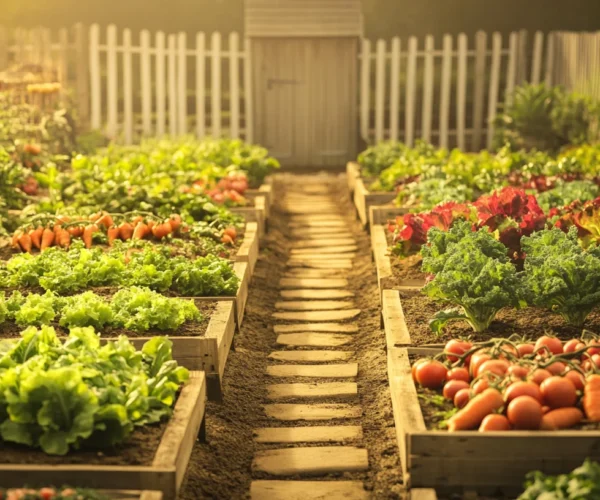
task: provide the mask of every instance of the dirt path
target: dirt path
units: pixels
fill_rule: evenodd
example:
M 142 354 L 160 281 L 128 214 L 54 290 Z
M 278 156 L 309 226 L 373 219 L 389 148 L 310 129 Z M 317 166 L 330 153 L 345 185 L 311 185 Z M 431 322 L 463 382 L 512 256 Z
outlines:
M 334 498 L 401 498 L 402 486 L 386 372 L 386 358 L 383 334 L 380 328 L 377 289 L 367 235 L 355 221 L 353 208 L 345 195 L 343 177 L 303 177 L 284 175 L 276 186 L 278 202 L 251 288 L 244 326 L 235 339 L 235 351 L 230 354 L 224 378 L 224 403 L 209 404 L 207 410 L 207 443 L 196 445 L 180 498 L 242 499 L 251 497 L 255 499 Z

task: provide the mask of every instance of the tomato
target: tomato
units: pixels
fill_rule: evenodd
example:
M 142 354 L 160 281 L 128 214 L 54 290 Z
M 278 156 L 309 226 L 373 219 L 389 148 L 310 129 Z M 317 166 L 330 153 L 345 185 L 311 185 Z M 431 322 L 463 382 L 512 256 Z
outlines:
M 426 360 L 426 361 L 418 365 L 415 372 L 417 382 L 422 386 L 427 388 L 434 389 L 440 388 L 444 383 L 446 379 L 447 369 L 441 362 L 433 360 Z
M 594 340 L 590 340 L 587 345 L 590 346 L 586 351 L 589 356 L 593 356 L 595 354 L 600 354 L 600 345 L 599 341 Z
M 539 386 L 533 382 L 517 381 L 508 386 L 504 392 L 504 397 L 507 402 L 510 402 L 514 399 L 520 396 L 527 395 L 532 397 L 541 403 L 543 400 L 542 394 Z
M 551 377 L 552 375 L 548 370 L 539 368 L 533 371 L 529 378 L 531 381 L 539 385 L 546 379 Z
M 495 374 L 499 376 L 504 376 L 509 368 L 510 364 L 507 360 L 499 359 L 491 359 L 484 362 L 479 366 L 478 371 L 478 375 L 481 375 L 485 373 L 491 373 Z
M 460 389 L 455 395 L 454 399 L 454 403 L 455 407 L 461 409 L 467 404 L 470 399 L 470 389 L 466 388 L 467 389 Z
M 563 373 L 565 371 L 566 367 L 565 363 L 558 361 L 553 363 L 546 368 L 551 374 L 555 375 L 559 375 Z
M 489 382 L 487 378 L 480 378 L 473 386 L 473 391 L 475 394 L 479 394 L 486 390 L 489 386 Z
M 465 381 L 459 380 L 452 380 L 445 383 L 443 390 L 443 396 L 447 399 L 453 401 L 456 394 L 459 390 L 464 389 L 469 389 L 469 383 Z
M 510 430 L 510 423 L 507 418 L 503 415 L 499 414 L 488 414 L 483 420 L 479 428 L 479 432 L 501 431 L 505 431 Z
M 585 385 L 585 377 L 579 371 L 571 369 L 565 373 L 564 377 L 570 380 L 573 384 L 577 390 L 582 391 Z
M 558 354 L 563 353 L 563 349 L 562 342 L 558 338 L 549 336 L 543 336 L 538 338 L 535 344 L 534 349 L 536 353 L 540 353 L 543 355 L 547 355 L 548 351 L 553 354 Z
M 527 344 L 521 344 L 517 345 L 517 350 L 520 357 L 525 357 L 523 356 L 529 355 L 533 353 L 535 349 L 534 345 L 529 343 L 525 343 Z
M 470 363 L 470 367 L 471 373 L 473 378 L 477 377 L 479 368 L 484 362 L 491 359 L 490 353 L 478 351 L 471 357 Z
M 447 353 L 447 359 L 451 362 L 458 361 L 459 357 L 472 348 L 472 343 L 455 339 L 452 339 L 446 343 L 444 350 L 445 353 Z
M 586 390 L 593 391 L 600 391 L 600 375 L 593 374 L 593 375 L 588 376 L 586 379 Z
M 585 360 L 582 365 L 585 370 L 588 370 L 594 367 L 599 368 L 600 366 L 600 354 L 592 354 L 591 357 Z
M 54 498 L 55 496 L 55 490 L 52 488 L 41 488 L 38 493 L 42 500 L 50 500 Z
M 544 414 L 548 413 L 551 409 L 550 407 L 546 406 L 542 406 L 542 410 L 543 414 Z
M 461 380 L 469 383 L 471 379 L 467 368 L 463 367 L 456 367 L 449 370 L 447 374 L 447 381 L 454 380 Z
M 423 358 L 418 360 L 412 364 L 411 370 L 413 381 L 417 382 L 416 374 L 416 370 L 419 365 L 427 361 L 427 359 Z
M 585 344 L 583 343 L 578 339 L 572 339 L 568 341 L 567 341 L 564 346 L 564 353 L 571 353 L 579 350 L 585 347 Z
M 509 344 L 504 344 L 500 347 L 499 351 L 500 355 L 499 356 L 500 359 L 510 359 L 514 357 L 519 357 L 519 355 L 518 351 L 513 345 Z
M 512 400 L 509 404 L 507 410 L 507 416 L 510 423 L 516 430 L 533 430 L 539 428 L 543 415 L 542 406 L 539 401 L 532 397 L 527 395 L 523 395 Z
M 543 381 L 540 387 L 542 393 L 544 404 L 554 409 L 555 408 L 574 406 L 577 400 L 576 388 L 572 381 L 568 378 L 556 376 L 553 376 Z
M 507 371 L 507 374 L 510 375 L 513 380 L 521 379 L 522 380 L 526 378 L 529 373 L 530 369 L 528 367 L 519 365 L 510 365 Z

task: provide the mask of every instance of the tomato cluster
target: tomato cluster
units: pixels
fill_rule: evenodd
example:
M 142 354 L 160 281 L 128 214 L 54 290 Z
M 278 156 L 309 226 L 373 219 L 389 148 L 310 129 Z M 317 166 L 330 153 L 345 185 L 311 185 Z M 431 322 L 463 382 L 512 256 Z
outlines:
M 458 410 L 448 421 L 448 429 L 452 431 L 478 428 L 482 431 L 509 430 L 552 430 L 570 428 L 584 420 L 600 422 L 600 374 L 600 342 L 595 337 L 572 339 L 564 343 L 556 337 L 542 336 L 535 342 L 516 342 L 510 339 L 496 339 L 480 344 L 454 339 L 445 344 L 444 352 L 432 359 L 428 358 L 419 359 L 412 366 L 412 379 L 424 388 L 442 390 L 443 397 L 452 402 Z

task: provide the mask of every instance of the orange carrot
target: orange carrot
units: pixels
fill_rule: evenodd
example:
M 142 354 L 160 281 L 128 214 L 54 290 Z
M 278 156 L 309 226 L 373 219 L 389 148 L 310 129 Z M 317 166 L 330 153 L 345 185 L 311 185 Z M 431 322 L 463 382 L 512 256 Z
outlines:
M 23 233 L 23 231 L 19 230 L 18 230 L 14 232 L 14 233 L 11 240 L 11 244 L 12 248 L 16 249 L 21 250 L 21 248 L 19 244 L 19 240 Z
M 40 249 L 41 245 L 41 240 L 43 231 L 43 227 L 37 227 L 37 228 L 30 230 L 29 233 L 32 243 L 33 247 Z
M 228 234 L 224 234 L 221 239 L 221 242 L 225 244 L 232 244 L 233 242 L 233 241 L 232 237 Z
M 56 234 L 56 241 L 57 245 L 63 248 L 69 248 L 71 241 L 71 236 L 68 231 L 62 228 L 59 228 L 58 232 Z
M 555 409 L 543 415 L 540 427 L 541 430 L 555 430 L 571 428 L 581 422 L 583 418 L 583 412 L 579 409 L 575 407 L 565 407 L 563 408 Z
M 142 221 L 138 222 L 134 229 L 132 238 L 135 239 L 142 239 L 149 234 L 150 230 L 146 224 Z
M 47 248 L 53 245 L 53 244 L 55 240 L 55 235 L 54 231 L 48 228 L 45 228 L 42 234 L 41 245 L 40 247 L 42 251 Z
M 468 430 L 477 428 L 486 416 L 501 408 L 504 404 L 502 395 L 497 389 L 489 388 L 484 391 L 470 400 L 464 408 L 460 410 L 448 420 L 448 431 L 453 431 Z
M 83 239 L 85 247 L 87 248 L 91 248 L 92 244 L 92 240 L 93 234 L 94 233 L 100 230 L 99 229 L 96 224 L 90 224 L 84 228 L 82 239 Z
M 130 223 L 126 222 L 123 222 L 119 227 L 119 237 L 124 241 L 131 239 L 133 232 L 134 228 L 133 227 Z
M 135 217 L 134 218 L 131 222 L 131 224 L 135 227 L 138 223 L 143 221 L 143 216 L 139 215 Z
M 154 219 L 150 219 L 146 224 L 151 231 L 157 224 L 157 223 Z
M 178 214 L 172 214 L 169 219 L 173 232 L 177 231 L 181 225 L 182 221 L 181 216 Z
M 83 233 L 83 227 L 81 226 L 71 226 L 66 229 L 70 235 L 70 236 L 75 237 L 81 237 Z
M 587 377 L 584 389 L 583 404 L 584 409 L 587 419 L 593 422 L 600 422 L 600 375 L 593 374 Z
M 103 226 L 108 229 L 112 226 L 113 226 L 114 222 L 112 216 L 107 212 L 103 212 L 103 215 L 97 220 L 96 224 L 99 226 Z
M 152 233 L 155 238 L 159 239 L 159 240 L 168 235 L 172 233 L 172 227 L 169 221 L 164 223 L 153 226 L 152 229 Z
M 97 222 L 103 215 L 103 213 L 104 212 L 100 211 L 93 214 L 89 217 L 89 220 L 93 222 Z
M 108 246 L 112 246 L 113 242 L 119 237 L 120 229 L 116 226 L 112 226 L 107 229 Z
M 31 253 L 32 243 L 31 238 L 28 233 L 24 233 L 20 236 L 19 240 L 19 244 L 23 251 L 30 253 Z

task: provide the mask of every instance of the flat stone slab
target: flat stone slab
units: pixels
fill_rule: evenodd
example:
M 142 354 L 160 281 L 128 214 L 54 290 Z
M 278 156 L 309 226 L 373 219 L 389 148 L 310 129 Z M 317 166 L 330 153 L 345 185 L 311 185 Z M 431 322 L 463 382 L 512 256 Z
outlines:
M 282 278 L 280 281 L 280 287 L 286 289 L 292 289 L 315 288 L 323 289 L 340 288 L 346 288 L 349 284 L 347 279 L 341 278 L 320 279 L 320 278 L 313 279 L 291 278 Z
M 354 353 L 350 351 L 315 350 L 290 350 L 288 351 L 275 351 L 269 354 L 269 359 L 292 362 L 313 362 L 317 363 L 339 361 L 347 361 L 352 358 Z
M 358 418 L 362 416 L 362 409 L 360 406 L 341 403 L 288 404 L 282 403 L 264 404 L 265 413 L 269 417 L 285 421 L 295 421 L 302 420 L 311 421 Z
M 332 289 L 300 289 L 296 290 L 282 290 L 280 293 L 281 297 L 285 299 L 310 299 L 317 300 L 338 299 L 354 297 L 354 293 L 348 290 Z
M 278 476 L 307 475 L 322 475 L 339 472 L 353 472 L 367 470 L 369 466 L 367 449 L 347 446 L 325 446 L 323 447 L 302 447 L 257 451 L 252 462 L 252 470 Z
M 291 321 L 337 321 L 353 319 L 359 315 L 361 311 L 360 309 L 346 309 L 344 310 L 320 311 L 309 311 L 287 312 L 277 312 L 271 315 L 276 319 Z
M 318 269 L 351 269 L 353 266 L 351 259 L 322 260 L 308 260 L 300 258 L 296 259 L 295 258 L 289 260 L 286 265 L 289 267 L 309 268 Z
M 267 375 L 275 377 L 299 377 L 322 378 L 352 378 L 357 376 L 358 368 L 357 363 L 348 363 L 344 364 L 312 365 L 277 365 L 267 366 Z
M 358 325 L 354 324 L 328 323 L 308 323 L 306 324 L 284 325 L 274 325 L 274 333 L 279 333 L 312 332 L 343 333 L 358 333 Z
M 292 242 L 291 246 L 292 250 L 294 249 L 309 248 L 332 247 L 347 246 L 355 246 L 357 241 L 353 238 L 329 238 L 325 237 L 321 238 L 314 238 L 306 238 Z
M 251 500 L 368 500 L 370 497 L 360 481 L 293 481 L 262 480 L 251 482 L 250 493 Z
M 280 334 L 276 340 L 277 344 L 283 345 L 296 346 L 325 347 L 336 347 L 348 344 L 354 339 L 351 335 L 321 333 L 292 333 L 288 334 Z
M 291 301 L 275 302 L 275 308 L 281 310 L 301 311 L 329 310 L 352 308 L 356 306 L 353 301 L 323 300 L 317 301 Z
M 286 399 L 290 398 L 307 399 L 332 398 L 336 397 L 345 398 L 351 398 L 357 396 L 357 384 L 353 382 L 334 382 L 330 383 L 316 383 L 312 384 L 306 383 L 276 384 L 267 385 L 267 398 L 271 400 Z
M 319 252 L 321 254 L 351 254 L 357 251 L 358 247 L 354 243 L 349 245 L 328 246 L 313 248 L 315 247 L 301 248 L 290 248 L 290 255 L 293 256 L 311 254 L 315 252 Z
M 303 426 L 301 427 L 281 427 L 261 428 L 254 430 L 254 441 L 262 443 L 291 443 L 340 442 L 362 438 L 362 426 Z

